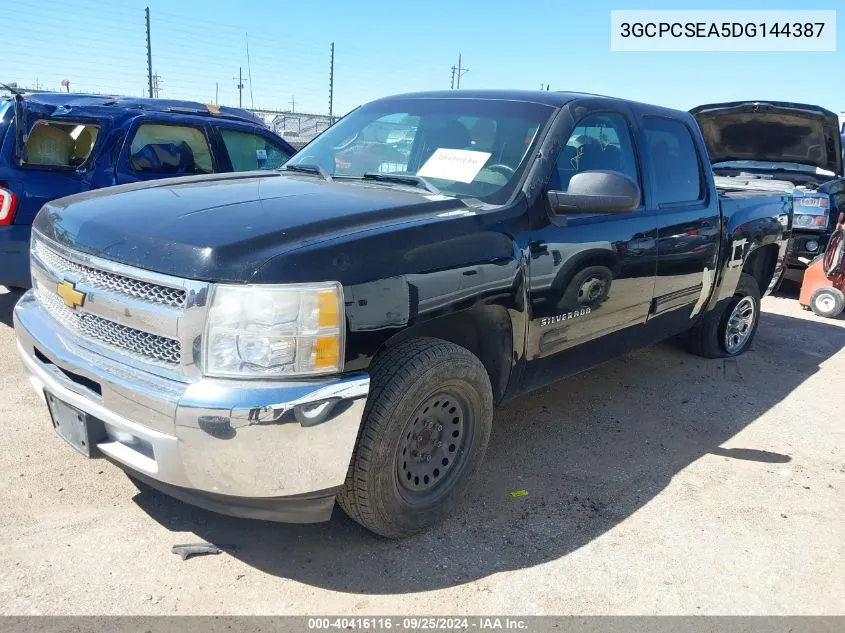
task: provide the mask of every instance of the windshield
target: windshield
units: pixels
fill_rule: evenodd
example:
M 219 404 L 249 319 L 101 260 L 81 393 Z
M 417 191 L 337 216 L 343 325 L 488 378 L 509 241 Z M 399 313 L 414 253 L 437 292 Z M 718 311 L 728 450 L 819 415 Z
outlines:
M 316 165 L 335 178 L 362 178 L 367 174 L 380 174 L 388 179 L 392 176 L 416 176 L 422 178 L 445 194 L 465 198 L 476 198 L 486 203 L 502 204 L 510 197 L 528 163 L 529 152 L 554 110 L 550 105 L 499 100 L 444 98 L 389 99 L 366 105 L 354 111 L 318 137 L 291 159 L 286 165 Z M 410 186 L 381 179 L 379 183 L 391 186 Z
M 773 171 L 793 171 L 813 174 L 830 175 L 834 175 L 832 172 L 810 165 L 788 162 L 742 160 L 738 161 L 726 161 L 713 164 L 713 168 L 736 169 L 751 169 Z

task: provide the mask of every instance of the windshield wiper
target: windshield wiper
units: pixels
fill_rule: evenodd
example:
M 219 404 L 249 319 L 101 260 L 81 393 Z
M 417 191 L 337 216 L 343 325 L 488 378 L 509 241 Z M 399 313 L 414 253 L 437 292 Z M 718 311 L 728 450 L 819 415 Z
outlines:
M 367 179 L 400 183 L 424 188 L 431 193 L 440 195 L 441 191 L 424 178 L 414 175 L 410 175 L 376 172 L 365 172 L 362 178 Z
M 323 180 L 330 181 L 332 180 L 332 176 L 321 166 L 316 164 L 286 164 L 281 168 L 282 172 L 287 170 L 311 174 L 320 176 Z

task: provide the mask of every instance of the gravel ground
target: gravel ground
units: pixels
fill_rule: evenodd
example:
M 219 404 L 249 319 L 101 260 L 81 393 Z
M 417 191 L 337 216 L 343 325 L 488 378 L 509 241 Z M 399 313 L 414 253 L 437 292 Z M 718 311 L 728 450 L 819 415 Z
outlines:
M 399 543 L 376 539 L 337 511 L 330 523 L 309 526 L 283 525 L 226 518 L 182 504 L 150 490 L 139 490 L 117 468 L 102 460 L 85 461 L 53 434 L 46 411 L 29 387 L 16 356 L 10 321 L 14 297 L 0 288 L 0 412 L 5 440 L 0 447 L 0 614 L 503 614 L 845 614 L 845 427 L 843 423 L 845 320 L 824 320 L 801 310 L 794 298 L 783 296 L 764 299 L 764 315 L 754 348 L 739 360 L 707 361 L 690 356 L 668 343 L 645 349 L 515 401 L 498 410 L 486 463 L 462 510 L 432 532 Z M 173 544 L 207 539 L 224 547 L 224 554 L 182 560 L 170 551 Z M 514 498 L 509 492 L 525 489 L 528 495 Z

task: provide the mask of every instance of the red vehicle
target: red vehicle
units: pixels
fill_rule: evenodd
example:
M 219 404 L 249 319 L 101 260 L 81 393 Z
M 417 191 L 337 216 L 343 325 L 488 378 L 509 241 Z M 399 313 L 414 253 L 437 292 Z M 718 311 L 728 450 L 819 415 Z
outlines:
M 809 265 L 804 275 L 799 301 L 806 309 L 811 309 L 816 315 L 832 318 L 839 316 L 845 308 L 845 242 L 843 238 L 845 223 L 845 212 L 839 214 L 837 227 L 831 238 L 824 254 L 814 259 Z

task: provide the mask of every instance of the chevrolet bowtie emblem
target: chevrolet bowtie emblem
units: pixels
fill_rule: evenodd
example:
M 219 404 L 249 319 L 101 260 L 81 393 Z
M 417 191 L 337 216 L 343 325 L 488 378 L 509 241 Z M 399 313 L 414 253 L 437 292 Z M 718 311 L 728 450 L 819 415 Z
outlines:
M 85 293 L 76 290 L 75 284 L 66 280 L 57 285 L 57 293 L 67 307 L 73 309 L 83 306 L 86 297 Z

